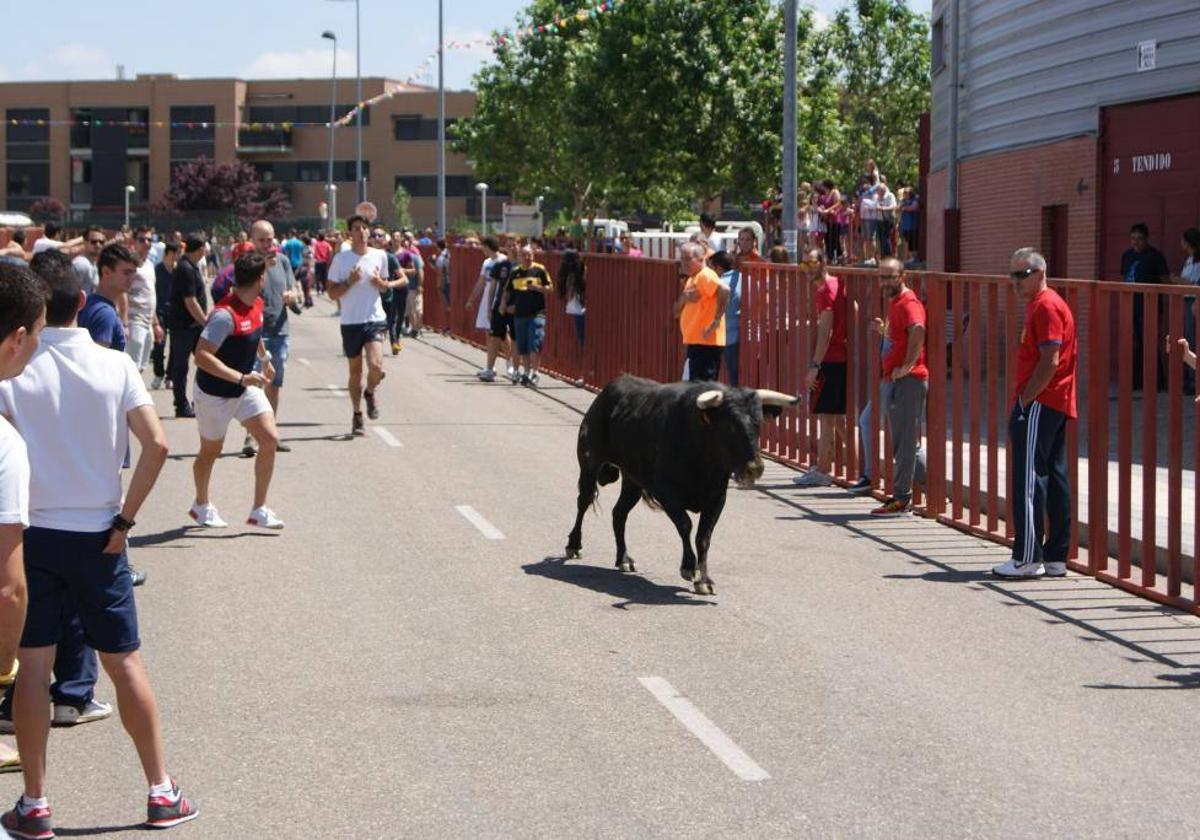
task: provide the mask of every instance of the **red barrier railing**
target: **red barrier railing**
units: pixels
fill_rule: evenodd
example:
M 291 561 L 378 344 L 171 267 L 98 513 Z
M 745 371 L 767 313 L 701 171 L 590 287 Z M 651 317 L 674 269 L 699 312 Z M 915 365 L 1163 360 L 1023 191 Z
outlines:
M 1145 597 L 1200 614 L 1194 583 L 1200 575 L 1200 499 L 1194 479 L 1200 472 L 1200 429 L 1196 404 L 1186 392 L 1179 348 L 1165 352 L 1165 336 L 1184 336 L 1188 287 L 1051 280 L 1075 314 L 1078 339 L 1078 421 L 1068 424 L 1067 451 L 1074 523 L 1070 567 Z M 924 441 L 928 471 L 924 514 L 960 529 L 1001 542 L 1012 540 L 1007 423 L 1015 391 L 1015 356 L 1024 318 L 1014 285 L 1008 278 L 914 272 L 907 279 L 927 305 L 927 360 L 931 373 Z M 624 372 L 667 382 L 681 377 L 683 353 L 671 306 L 679 290 L 678 266 L 673 262 L 588 254 L 586 340 L 581 344 L 559 294 L 548 301 L 544 370 L 595 390 Z M 740 340 L 741 384 L 802 394 L 812 346 L 813 291 L 795 265 L 751 265 L 744 274 Z M 878 496 L 889 494 L 892 486 L 890 442 L 879 403 L 879 338 L 866 329 L 872 318 L 886 316 L 874 269 L 840 267 L 831 270 L 847 283 L 849 356 L 847 438 L 837 443 L 834 471 L 839 482 L 855 481 L 865 465 Z M 480 249 L 455 248 L 452 255 L 451 307 L 444 307 L 437 270 L 426 271 L 426 321 L 459 337 L 481 343 L 465 305 L 484 258 Z M 761 446 L 767 455 L 794 465 L 810 465 L 815 455 L 816 424 L 807 401 L 764 428 Z M 871 462 L 861 465 L 858 417 L 869 406 L 865 434 L 873 442 Z M 559 254 L 539 257 L 556 276 Z M 1146 386 L 1135 390 L 1135 372 Z

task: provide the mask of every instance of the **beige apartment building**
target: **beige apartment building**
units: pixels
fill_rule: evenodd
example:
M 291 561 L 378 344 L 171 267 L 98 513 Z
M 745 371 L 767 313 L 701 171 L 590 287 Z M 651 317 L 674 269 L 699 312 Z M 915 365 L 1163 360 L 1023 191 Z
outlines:
M 0 210 L 24 210 L 41 198 L 57 198 L 69 207 L 72 220 L 123 213 L 127 186 L 136 217 L 168 189 L 173 165 L 203 156 L 221 160 L 242 160 L 255 166 L 263 180 L 277 185 L 289 195 L 295 218 L 320 219 L 329 159 L 330 80 L 181 79 L 169 74 L 146 74 L 131 80 L 9 83 L 0 86 L 0 113 L 3 117 L 0 165 L 6 176 L 0 184 Z M 363 78 L 363 99 L 394 91 L 394 96 L 364 110 L 362 153 L 367 195 L 387 221 L 392 218 L 392 195 L 397 184 L 403 184 L 412 197 L 410 212 L 418 226 L 434 225 L 437 219 L 437 90 L 381 78 Z M 337 212 L 344 217 L 355 204 L 356 128 L 335 127 L 333 143 L 333 179 L 337 187 Z M 480 214 L 471 169 L 462 155 L 446 154 L 447 220 Z M 468 91 L 446 92 L 447 126 L 473 112 L 475 94 Z M 349 112 L 355 101 L 355 79 L 341 78 L 336 87 L 338 118 Z

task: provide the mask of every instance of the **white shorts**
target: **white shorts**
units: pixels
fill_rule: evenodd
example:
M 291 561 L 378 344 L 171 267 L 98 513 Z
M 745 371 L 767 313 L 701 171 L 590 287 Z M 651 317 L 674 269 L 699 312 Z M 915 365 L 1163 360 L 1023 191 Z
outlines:
M 210 395 L 197 386 L 194 390 L 194 408 L 197 418 L 199 433 L 202 439 L 212 441 L 224 441 L 229 423 L 234 420 L 244 423 L 248 420 L 272 410 L 264 391 L 256 387 L 247 387 L 242 395 L 236 398 L 226 398 Z

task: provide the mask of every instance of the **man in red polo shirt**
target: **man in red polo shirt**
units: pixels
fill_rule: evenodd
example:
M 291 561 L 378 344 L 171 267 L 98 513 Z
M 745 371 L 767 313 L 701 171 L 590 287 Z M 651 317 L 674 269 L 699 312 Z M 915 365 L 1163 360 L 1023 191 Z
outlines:
M 881 393 L 891 434 L 894 463 L 892 498 L 871 512 L 874 516 L 889 517 L 910 515 L 913 482 L 925 483 L 925 465 L 919 445 L 921 424 L 924 417 L 929 375 L 925 354 L 925 334 L 926 314 L 923 304 L 906 284 L 902 262 L 886 256 L 880 262 L 878 271 L 882 290 L 890 300 L 881 364 L 884 384 Z
M 1013 254 L 1009 274 L 1019 285 L 1019 296 L 1026 301 L 1025 322 L 1018 351 L 1015 402 L 1010 419 L 1008 439 L 1013 464 L 1010 493 L 1014 524 L 1014 545 L 1011 559 L 991 571 L 1001 578 L 1065 577 L 1066 561 L 1070 543 L 1071 505 L 1066 459 L 1066 420 L 1076 418 L 1076 373 L 1077 349 L 1074 317 L 1064 300 L 1046 284 L 1046 260 L 1032 248 L 1022 248 Z M 1049 530 L 1043 545 L 1043 520 L 1048 520 Z

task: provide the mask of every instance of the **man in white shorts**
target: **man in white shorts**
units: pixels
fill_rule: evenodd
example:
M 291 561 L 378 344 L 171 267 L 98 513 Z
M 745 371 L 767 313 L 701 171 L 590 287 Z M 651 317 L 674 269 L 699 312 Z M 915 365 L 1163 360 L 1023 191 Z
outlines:
M 220 455 L 229 423 L 236 418 L 258 443 L 258 455 L 255 461 L 255 499 L 246 522 L 250 525 L 275 530 L 283 529 L 284 523 L 266 505 L 266 498 L 272 476 L 278 441 L 278 433 L 273 412 L 264 390 L 274 375 L 270 356 L 263 342 L 263 301 L 260 295 L 265 279 L 266 261 L 258 252 L 240 256 L 235 264 L 233 289 L 213 309 L 197 343 L 195 354 L 197 369 L 194 403 L 200 437 L 200 450 L 193 466 L 196 494 L 189 515 L 202 526 L 210 528 L 227 527 L 209 498 L 209 484 L 213 468 Z M 262 373 L 254 371 L 256 357 L 262 362 Z
M 366 433 L 360 404 L 365 397 L 368 418 L 375 420 L 379 415 L 375 389 L 383 378 L 383 343 L 387 334 L 387 321 L 380 294 L 389 288 L 387 252 L 368 246 L 370 222 L 361 215 L 352 215 L 347 219 L 351 248 L 335 254 L 329 270 L 329 297 L 339 303 L 343 350 L 348 360 L 349 376 L 349 393 L 352 404 L 352 435 L 360 436 Z M 367 365 L 366 388 L 363 390 L 363 359 L 365 355 Z

